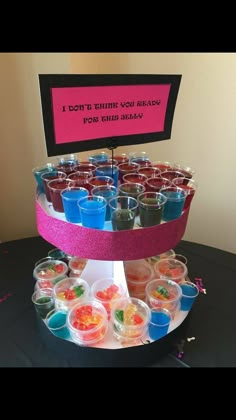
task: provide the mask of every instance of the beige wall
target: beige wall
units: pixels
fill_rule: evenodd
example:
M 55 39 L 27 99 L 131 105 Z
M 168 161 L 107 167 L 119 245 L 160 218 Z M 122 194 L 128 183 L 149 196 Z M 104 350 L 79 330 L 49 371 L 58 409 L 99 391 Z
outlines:
M 68 73 L 69 59 L 68 54 L 12 53 L 0 53 L 0 60 L 0 175 L 2 179 L 1 186 L 0 225 L 0 241 L 7 241 L 37 235 L 34 204 L 35 184 L 32 174 L 32 168 L 42 164 L 48 159 L 46 151 L 39 93 L 38 78 L 39 73 Z
M 37 234 L 35 225 L 34 196 L 35 184 L 31 172 L 32 168 L 48 160 L 45 145 L 38 84 L 38 73 L 126 73 L 183 74 L 173 124 L 171 140 L 134 147 L 137 150 L 146 150 L 154 160 L 161 159 L 185 163 L 196 169 L 195 179 L 199 182 L 199 188 L 193 202 L 184 239 L 220 248 L 236 253 L 236 199 L 235 188 L 236 154 L 236 120 L 235 116 L 236 102 L 236 54 L 194 54 L 134 53 L 81 53 L 65 54 L 47 53 L 7 54 L 0 54 L 0 107 L 1 111 L 0 122 L 1 147 L 0 160 L 0 173 L 3 179 L 2 186 L 3 191 L 0 209 L 0 240 L 12 240 Z M 131 147 L 124 147 L 122 151 L 129 151 Z M 81 157 L 88 155 L 84 152 Z

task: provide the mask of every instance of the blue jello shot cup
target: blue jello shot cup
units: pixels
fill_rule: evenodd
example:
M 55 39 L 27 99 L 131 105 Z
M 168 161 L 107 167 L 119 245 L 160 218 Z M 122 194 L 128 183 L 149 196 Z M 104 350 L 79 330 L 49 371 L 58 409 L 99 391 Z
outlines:
M 162 215 L 162 220 L 167 222 L 178 218 L 181 216 L 184 206 L 187 193 L 186 191 L 180 188 L 176 187 L 170 187 L 165 187 L 160 189 L 160 193 L 161 193 L 167 198 L 167 202 L 165 203 L 164 208 Z
M 33 168 L 32 171 L 33 174 L 37 183 L 39 190 L 40 193 L 44 193 L 45 192 L 44 188 L 43 181 L 41 178 L 41 176 L 42 174 L 47 172 L 54 171 L 55 169 L 55 165 L 51 163 L 47 163 L 47 164 L 37 167 Z
M 88 194 L 88 190 L 82 187 L 70 187 L 61 191 L 61 195 L 65 214 L 65 217 L 68 222 L 75 223 L 80 223 L 81 221 L 80 210 L 77 204 L 77 203 L 80 198 L 87 197 L 89 193 Z
M 77 205 L 79 206 L 81 218 L 82 226 L 95 229 L 104 229 L 106 211 L 107 201 L 104 197 L 100 196 L 95 196 L 89 195 L 85 197 L 78 200 Z
M 195 300 L 199 293 L 199 289 L 198 288 L 194 283 L 190 282 L 183 282 L 185 283 L 181 283 L 180 286 L 182 290 L 181 305 L 181 310 L 184 311 L 190 311 Z
M 70 338 L 70 334 L 69 330 L 67 326 L 67 313 L 66 311 L 58 310 L 55 309 L 48 313 L 48 314 L 46 318 L 46 321 L 48 329 L 50 330 L 52 334 L 59 338 L 64 339 L 68 339 Z
M 115 186 L 109 185 L 104 185 L 96 187 L 95 187 L 92 189 L 91 194 L 96 196 L 100 196 L 104 197 L 107 201 L 107 202 L 114 197 L 118 195 L 118 190 Z M 111 216 L 110 207 L 111 206 L 107 205 L 106 210 L 106 214 L 105 219 L 106 221 L 110 221 L 111 220 Z
M 171 320 L 171 314 L 167 309 L 163 308 L 152 308 L 151 311 L 151 319 L 149 323 L 148 328 L 149 335 L 152 340 L 157 340 L 161 338 L 167 334 Z

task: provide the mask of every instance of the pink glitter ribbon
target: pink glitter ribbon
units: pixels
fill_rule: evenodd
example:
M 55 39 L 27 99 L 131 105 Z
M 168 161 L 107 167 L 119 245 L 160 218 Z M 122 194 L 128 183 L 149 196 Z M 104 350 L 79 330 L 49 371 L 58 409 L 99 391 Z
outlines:
M 37 228 L 40 235 L 47 241 L 70 255 L 75 255 L 84 258 L 109 261 L 110 260 L 115 261 L 132 260 L 144 258 L 160 254 L 175 247 L 180 241 L 184 234 L 187 222 L 190 207 L 185 210 L 179 218 L 166 223 L 146 228 L 121 231 L 114 232 L 87 228 L 57 219 L 47 214 L 36 199 L 36 210 Z

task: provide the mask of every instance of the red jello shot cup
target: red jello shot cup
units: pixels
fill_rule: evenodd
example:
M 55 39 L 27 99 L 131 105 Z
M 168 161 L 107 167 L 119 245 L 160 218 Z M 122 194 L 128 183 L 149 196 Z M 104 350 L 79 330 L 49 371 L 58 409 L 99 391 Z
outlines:
M 152 176 L 152 177 L 147 179 L 145 186 L 147 192 L 159 192 L 161 188 L 166 187 L 168 187 L 172 185 L 172 183 L 169 179 L 158 176 L 159 177 Z
M 90 193 L 90 185 L 89 183 L 91 179 L 93 176 L 92 172 L 82 172 L 78 171 L 73 173 L 68 176 L 68 179 L 72 180 L 75 184 L 76 185 L 74 186 L 86 188 Z
M 119 175 L 119 179 L 120 183 L 124 183 L 126 181 L 123 181 L 123 176 L 129 173 L 137 173 L 140 168 L 140 165 L 136 164 L 138 163 L 134 163 L 130 162 L 132 163 L 122 163 L 118 165 Z
M 113 278 L 103 278 L 105 279 L 100 279 L 94 282 L 91 288 L 91 294 L 92 298 L 101 303 L 107 311 L 108 319 L 110 319 L 111 312 L 112 306 L 116 300 L 121 298 L 125 296 L 125 292 L 124 288 L 121 284 L 117 283 L 115 285 Z
M 44 190 L 46 195 L 47 201 L 51 203 L 51 196 L 50 191 L 48 187 L 48 182 L 50 182 L 52 180 L 59 179 L 57 178 L 64 179 L 68 176 L 63 172 L 59 171 L 54 170 L 56 171 L 47 172 L 41 175 L 42 183 L 43 181 Z
M 96 167 L 97 166 L 91 163 L 82 163 L 83 162 L 79 163 L 79 164 L 75 166 L 74 170 L 76 171 L 74 172 L 84 172 L 88 173 L 87 172 L 91 174 L 91 176 L 95 176 Z
M 147 176 L 143 174 L 139 173 L 129 173 L 123 176 L 123 183 L 138 183 L 144 185 L 145 185 L 147 178 Z
M 161 172 L 160 169 L 156 168 L 152 166 L 149 166 L 145 167 L 141 167 L 138 171 L 138 173 L 146 176 L 148 178 L 146 179 L 153 177 L 157 177 L 159 176 Z
M 118 165 L 122 163 L 127 163 L 129 162 L 129 158 L 127 154 L 126 153 L 122 153 L 120 154 L 114 155 L 114 159 L 118 162 Z
M 75 182 L 67 178 L 63 179 L 59 178 L 48 182 L 48 187 L 50 192 L 52 205 L 54 210 L 58 212 L 64 213 L 64 209 L 61 195 L 61 191 L 71 186 L 75 186 Z
M 183 177 L 184 176 L 182 172 L 180 170 L 176 170 L 172 169 L 174 170 L 168 170 L 161 173 L 161 177 L 167 179 L 168 179 L 172 182 L 174 178 L 181 177 Z
M 161 171 L 159 172 L 164 172 L 164 171 L 173 169 L 174 167 L 175 166 L 171 163 L 167 161 L 155 161 L 153 162 L 152 163 L 152 167 L 158 168 Z
M 196 171 L 190 167 L 182 164 L 176 163 L 174 163 L 174 168 L 181 172 L 185 178 L 192 179 L 192 178 Z
M 92 189 L 98 186 L 114 185 L 114 179 L 108 176 L 94 176 L 96 177 L 92 177 L 89 181 L 89 190 L 91 194 Z
M 67 320 L 67 325 L 71 335 L 72 340 L 77 344 L 81 346 L 92 346 L 97 343 L 104 339 L 108 329 L 108 324 L 107 313 L 103 305 L 97 301 L 91 299 L 87 299 L 72 307 L 68 313 Z

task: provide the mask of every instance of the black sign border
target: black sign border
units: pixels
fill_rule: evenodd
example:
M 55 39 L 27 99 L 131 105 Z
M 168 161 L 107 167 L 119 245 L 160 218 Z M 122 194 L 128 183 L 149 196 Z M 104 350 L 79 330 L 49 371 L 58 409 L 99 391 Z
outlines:
M 160 141 L 170 139 L 171 135 L 173 118 L 180 84 L 182 75 L 136 74 L 108 74 L 50 74 L 39 74 L 39 80 L 43 118 L 46 143 L 48 156 L 54 156 L 97 149 L 106 148 L 110 149 L 122 146 Z M 168 100 L 164 127 L 164 131 L 151 133 L 146 133 L 131 135 L 107 137 L 91 140 L 87 140 L 62 144 L 56 144 L 55 139 L 54 127 L 53 108 L 51 90 L 53 88 L 95 86 L 142 85 L 145 84 L 170 84 L 171 86 Z

